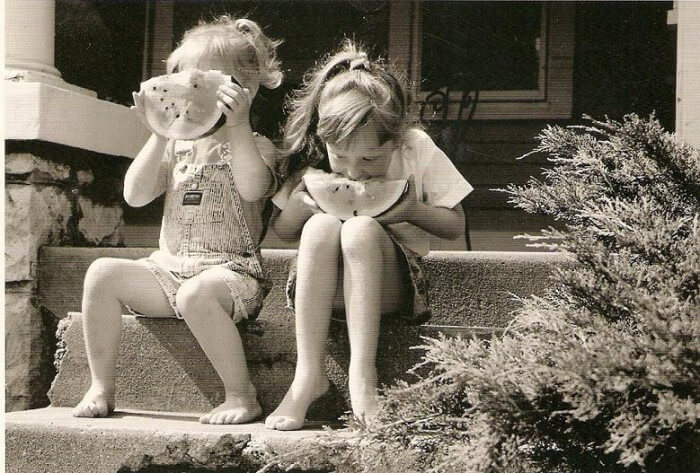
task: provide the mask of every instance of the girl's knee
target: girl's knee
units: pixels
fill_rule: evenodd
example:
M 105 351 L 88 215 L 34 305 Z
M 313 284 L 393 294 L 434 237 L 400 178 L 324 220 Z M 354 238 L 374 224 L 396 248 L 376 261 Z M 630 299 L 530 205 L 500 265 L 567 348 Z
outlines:
M 342 222 L 336 217 L 332 215 L 323 213 L 318 213 L 309 218 L 304 227 L 304 232 L 308 231 L 310 232 L 339 230 L 342 224 Z
M 197 316 L 208 314 L 207 305 L 213 295 L 210 294 L 206 283 L 198 278 L 194 278 L 183 283 L 176 293 L 176 305 L 179 312 L 186 319 L 190 319 Z
M 325 247 L 330 239 L 337 238 L 340 233 L 342 223 L 338 218 L 328 214 L 322 213 L 313 215 L 305 224 L 301 236 L 301 242 L 306 245 L 323 246 Z
M 98 291 L 103 292 L 118 285 L 117 280 L 119 260 L 114 258 L 99 258 L 91 263 L 86 273 L 84 281 L 84 291 Z
M 344 257 L 365 257 L 368 253 L 367 248 L 372 245 L 381 247 L 386 236 L 386 232 L 381 225 L 373 217 L 359 216 L 348 220 L 342 225 L 341 236 L 341 244 Z

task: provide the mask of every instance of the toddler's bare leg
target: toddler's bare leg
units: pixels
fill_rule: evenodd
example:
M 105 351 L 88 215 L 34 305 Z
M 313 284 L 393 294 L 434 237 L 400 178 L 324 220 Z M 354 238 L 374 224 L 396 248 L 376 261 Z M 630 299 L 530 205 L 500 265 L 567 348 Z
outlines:
M 200 418 L 200 422 L 212 424 L 233 424 L 249 422 L 261 414 L 262 410 L 257 400 L 256 390 L 250 379 L 241 338 L 237 328 L 230 316 L 230 309 L 233 303 L 229 288 L 225 281 L 211 269 L 185 282 L 177 293 L 177 306 L 192 332 L 223 382 L 225 393 L 225 402 Z
M 378 410 L 376 357 L 380 326 L 381 313 L 394 310 L 399 306 L 402 290 L 400 268 L 397 259 L 397 251 L 387 233 L 378 222 L 368 217 L 357 217 L 346 221 L 342 228 L 341 242 L 344 265 L 344 298 L 351 353 L 349 372 L 349 387 L 353 412 L 358 418 L 372 418 Z
M 297 361 L 294 381 L 277 409 L 267 417 L 265 424 L 267 428 L 279 430 L 294 430 L 302 428 L 309 405 L 328 390 L 329 384 L 325 370 L 325 350 L 332 307 L 337 288 L 341 222 L 336 218 L 326 214 L 316 214 L 306 224 L 302 233 L 298 254 L 296 292 L 296 323 Z
M 73 410 L 73 415 L 79 417 L 105 417 L 114 409 L 115 379 L 115 366 L 122 326 L 122 303 L 141 313 L 156 316 L 173 316 L 173 311 L 161 287 L 149 269 L 139 261 L 111 258 L 100 258 L 91 264 L 85 277 L 82 306 L 83 326 L 86 350 L 91 372 L 91 385 L 81 401 Z

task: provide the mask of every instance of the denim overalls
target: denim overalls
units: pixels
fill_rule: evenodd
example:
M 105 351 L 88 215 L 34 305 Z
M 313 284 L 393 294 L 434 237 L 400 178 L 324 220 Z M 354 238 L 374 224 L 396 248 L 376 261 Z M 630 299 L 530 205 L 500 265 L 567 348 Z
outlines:
M 231 168 L 227 161 L 230 155 L 228 141 L 219 147 L 220 161 L 215 163 L 193 164 L 194 146 L 179 152 L 175 150 L 175 143 L 171 143 L 168 158 L 172 167 L 168 182 L 158 250 L 144 260 L 163 288 L 177 316 L 181 317 L 175 303 L 175 296 L 179 287 L 184 281 L 205 271 L 214 272 L 226 282 L 229 287 L 234 303 L 232 317 L 236 323 L 243 318 L 255 319 L 269 288 L 262 265 L 259 242 L 263 235 L 266 222 L 262 221 L 264 202 L 248 203 L 242 200 L 235 186 Z M 254 242 L 245 218 L 244 205 L 248 214 L 261 223 L 262 235 L 256 235 L 259 243 Z

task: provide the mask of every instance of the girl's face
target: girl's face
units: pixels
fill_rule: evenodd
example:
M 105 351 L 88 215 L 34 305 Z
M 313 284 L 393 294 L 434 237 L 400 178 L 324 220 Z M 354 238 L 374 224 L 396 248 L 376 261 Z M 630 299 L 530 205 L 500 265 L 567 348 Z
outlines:
M 326 143 L 331 170 L 351 179 L 360 181 L 375 177 L 381 177 L 385 175 L 389 168 L 392 158 L 392 153 L 396 146 L 392 140 L 383 144 L 379 143 L 377 126 L 372 121 L 359 127 L 345 139 L 335 143 Z

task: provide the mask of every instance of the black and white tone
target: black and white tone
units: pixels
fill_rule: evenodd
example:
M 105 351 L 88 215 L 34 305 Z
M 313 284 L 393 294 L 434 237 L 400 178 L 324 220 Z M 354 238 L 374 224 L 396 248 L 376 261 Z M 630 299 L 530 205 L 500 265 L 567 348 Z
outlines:
M 13 473 L 691 473 L 700 471 L 700 1 L 273 0 L 4 0 L 4 43 L 5 471 Z

